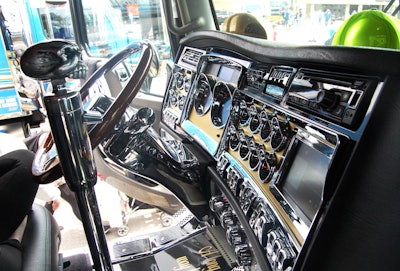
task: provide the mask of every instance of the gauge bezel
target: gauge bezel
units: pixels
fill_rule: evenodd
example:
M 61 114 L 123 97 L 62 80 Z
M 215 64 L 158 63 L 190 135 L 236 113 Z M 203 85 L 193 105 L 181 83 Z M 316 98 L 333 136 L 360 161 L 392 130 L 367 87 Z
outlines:
M 228 121 L 232 104 L 232 99 L 235 87 L 228 83 L 222 81 L 218 81 L 214 86 L 213 91 L 213 101 L 211 107 L 211 112 L 210 116 L 211 118 L 211 122 L 214 127 L 218 129 L 225 127 L 225 126 Z M 229 110 L 229 114 L 227 114 L 224 117 L 222 111 L 225 110 Z M 216 118 L 220 119 L 220 123 L 216 123 Z M 220 95 L 221 90 L 225 92 Z M 226 96 L 226 91 L 230 95 Z M 220 114 L 220 116 L 216 116 L 216 114 Z M 225 100 L 221 100 L 221 98 L 224 99 Z M 225 108 L 229 106 L 228 109 Z M 225 119 L 222 118 L 225 117 Z
M 285 149 L 284 148 L 288 142 L 288 136 L 285 131 L 285 129 L 282 129 L 282 125 L 280 121 L 277 117 L 273 117 L 271 120 L 271 126 L 273 130 L 270 135 L 270 142 L 271 148 L 275 151 L 279 151 L 283 149 Z M 279 143 L 275 145 L 276 137 L 276 136 L 280 136 Z
M 214 82 L 215 82 L 211 75 L 209 76 L 203 73 L 201 73 L 198 78 L 196 84 L 194 92 L 193 105 L 194 109 L 197 114 L 197 115 L 202 116 L 206 114 L 210 108 L 213 102 L 213 92 Z M 208 93 L 207 99 L 205 104 L 198 104 L 199 99 L 197 95 L 204 95 L 204 91 L 205 92 L 209 92 Z M 199 93 L 199 84 L 206 84 L 205 86 L 203 85 L 203 87 L 207 88 L 205 91 L 204 89 L 202 93 Z M 199 110 L 199 106 L 201 106 L 204 108 L 201 110 Z M 204 96 L 201 99 L 202 103 L 204 99 Z
M 253 105 L 249 107 L 250 114 L 249 129 L 252 134 L 255 134 L 259 132 L 262 124 L 261 113 L 265 111 L 263 111 L 258 107 L 254 105 Z M 257 118 L 257 124 L 254 123 L 254 122 Z M 254 125 L 257 125 L 257 127 L 254 127 Z
M 241 100 L 239 104 L 239 113 L 238 111 L 239 118 L 239 122 L 240 126 L 244 127 L 248 125 L 250 121 L 250 114 L 248 106 L 246 102 L 247 101 Z M 246 116 L 246 118 L 244 119 L 242 114 L 245 110 Z
M 183 87 L 185 92 L 188 93 L 189 93 L 190 89 L 192 85 L 192 75 L 189 71 L 184 78 L 184 87 Z
M 177 89 L 182 90 L 184 86 L 184 81 L 185 77 L 183 73 L 181 72 L 177 72 L 174 74 L 175 80 L 175 85 Z

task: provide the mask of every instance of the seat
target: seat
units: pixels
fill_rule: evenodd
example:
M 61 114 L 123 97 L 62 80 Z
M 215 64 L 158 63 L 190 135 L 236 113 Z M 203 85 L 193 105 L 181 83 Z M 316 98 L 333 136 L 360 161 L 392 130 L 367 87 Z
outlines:
M 259 21 L 255 16 L 248 13 L 237 13 L 230 16 L 223 22 L 222 27 L 222 31 L 227 32 L 263 39 L 267 39 L 267 34 L 265 29 Z
M 59 227 L 53 216 L 41 205 L 37 204 L 33 204 L 32 209 L 28 217 L 27 225 L 21 243 L 23 248 L 22 261 L 22 271 L 33 271 L 37 270 L 46 271 L 50 271 L 63 270 L 63 262 L 61 256 L 58 251 L 61 241 L 61 236 Z

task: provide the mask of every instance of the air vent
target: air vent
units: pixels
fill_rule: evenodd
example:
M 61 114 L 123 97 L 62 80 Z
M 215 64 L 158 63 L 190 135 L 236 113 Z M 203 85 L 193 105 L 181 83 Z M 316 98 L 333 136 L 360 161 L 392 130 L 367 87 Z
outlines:
M 183 66 L 188 68 L 195 69 L 202 55 L 205 54 L 205 51 L 200 50 L 192 48 L 188 48 L 188 47 L 184 49 L 184 50 L 179 61 L 179 65 Z
M 247 74 L 247 78 L 248 86 L 250 86 L 257 89 L 260 89 L 261 85 L 262 85 L 263 79 L 266 73 L 265 71 L 261 70 L 252 69 L 248 69 Z

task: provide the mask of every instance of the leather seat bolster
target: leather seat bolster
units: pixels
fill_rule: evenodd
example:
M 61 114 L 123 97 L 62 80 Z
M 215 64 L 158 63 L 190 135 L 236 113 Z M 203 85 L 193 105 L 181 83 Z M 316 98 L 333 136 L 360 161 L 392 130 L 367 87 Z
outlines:
M 22 247 L 23 251 L 22 260 L 22 270 L 24 271 L 43 270 L 41 271 L 59 270 L 59 257 L 58 252 L 61 240 L 61 234 L 57 223 L 52 215 L 43 206 L 33 203 L 32 210 L 29 215 L 27 224 L 22 241 Z

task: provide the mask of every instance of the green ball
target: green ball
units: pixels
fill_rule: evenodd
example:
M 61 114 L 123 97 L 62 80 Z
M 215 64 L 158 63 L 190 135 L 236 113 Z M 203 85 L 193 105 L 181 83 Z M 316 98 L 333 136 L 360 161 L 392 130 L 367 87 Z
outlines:
M 341 25 L 335 34 L 332 41 L 332 45 L 359 46 L 376 47 L 385 48 L 400 49 L 400 20 L 379 10 L 366 10 L 354 14 Z

